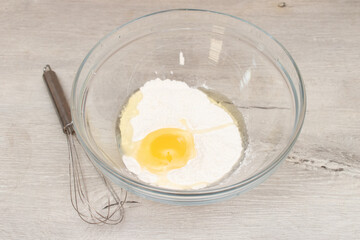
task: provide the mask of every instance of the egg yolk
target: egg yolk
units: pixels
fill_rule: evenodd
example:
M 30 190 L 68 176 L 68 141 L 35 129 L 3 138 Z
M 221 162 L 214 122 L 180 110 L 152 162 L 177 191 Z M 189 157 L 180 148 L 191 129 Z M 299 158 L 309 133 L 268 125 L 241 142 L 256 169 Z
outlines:
M 192 133 L 188 131 L 182 129 L 174 128 L 164 128 L 152 132 L 147 135 L 141 142 L 138 150 L 136 158 L 140 165 L 145 168 L 150 172 L 157 173 L 179 168 L 184 167 L 190 159 L 191 159 L 195 156 L 195 152 L 194 139 Z

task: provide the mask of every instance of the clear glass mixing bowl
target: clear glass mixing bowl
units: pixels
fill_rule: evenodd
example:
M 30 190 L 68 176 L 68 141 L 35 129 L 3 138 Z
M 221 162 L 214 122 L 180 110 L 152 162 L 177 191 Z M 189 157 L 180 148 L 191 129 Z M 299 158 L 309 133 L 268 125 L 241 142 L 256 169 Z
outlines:
M 252 188 L 266 179 L 286 157 L 298 136 L 304 120 L 306 103 L 304 86 L 298 68 L 287 50 L 273 37 L 258 27 L 242 19 L 230 15 L 212 11 L 193 9 L 177 9 L 153 13 L 136 19 L 119 27 L 99 41 L 86 56 L 77 73 L 72 90 L 71 109 L 76 133 L 83 147 L 96 166 L 115 183 L 136 194 L 159 202 L 189 205 L 210 203 L 229 198 Z M 221 94 L 227 102 L 231 101 L 243 115 L 248 144 L 244 158 L 236 171 L 221 183 L 198 190 L 172 190 L 153 186 L 141 182 L 124 167 L 116 138 L 116 122 L 120 112 L 130 95 L 146 82 L 155 78 L 172 79 L 186 82 L 191 87 L 198 88 L 206 85 L 209 89 Z

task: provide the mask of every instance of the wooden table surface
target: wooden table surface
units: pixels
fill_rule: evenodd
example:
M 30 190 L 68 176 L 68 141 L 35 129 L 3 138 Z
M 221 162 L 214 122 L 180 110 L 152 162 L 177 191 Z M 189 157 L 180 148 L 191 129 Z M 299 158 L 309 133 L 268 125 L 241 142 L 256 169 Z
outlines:
M 280 8 L 278 0 L 243 1 L 237 0 L 215 1 L 165 0 L 157 1 L 143 0 L 117 1 L 111 0 L 99 1 L 3 0 L 0 5 L 0 211 L 0 239 L 360 239 L 360 19 L 360 2 L 355 0 L 329 1 L 304 1 L 286 0 L 286 7 Z M 105 226 L 89 225 L 81 221 L 73 210 L 69 200 L 67 146 L 42 78 L 42 69 L 48 62 L 56 70 L 68 98 L 77 68 L 89 49 L 104 35 L 116 27 L 136 17 L 159 10 L 184 7 L 189 8 L 204 8 L 228 13 L 246 19 L 267 30 L 286 46 L 298 64 L 306 84 L 308 99 L 308 109 L 305 124 L 301 135 L 292 152 L 276 173 L 260 186 L 245 194 L 227 201 L 209 206 L 187 207 L 163 205 L 130 194 L 129 199 L 139 202 L 126 205 L 126 217 L 124 222 L 115 226 Z

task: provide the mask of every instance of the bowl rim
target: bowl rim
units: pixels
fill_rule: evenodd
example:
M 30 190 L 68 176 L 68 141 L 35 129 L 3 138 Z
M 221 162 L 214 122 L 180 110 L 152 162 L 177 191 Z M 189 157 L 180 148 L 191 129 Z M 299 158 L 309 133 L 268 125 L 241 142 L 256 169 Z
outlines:
M 297 65 L 293 58 L 285 47 L 274 37 L 256 25 L 244 19 L 228 14 L 212 10 L 185 8 L 178 8 L 176 9 L 168 9 L 147 14 L 124 23 L 107 34 L 98 41 L 87 54 L 80 65 L 77 72 L 72 86 L 71 99 L 70 103 L 71 107 L 71 114 L 73 118 L 73 124 L 76 135 L 82 147 L 93 162 L 97 166 L 108 174 L 124 183 L 133 187 L 151 191 L 153 193 L 177 197 L 182 196 L 192 196 L 194 197 L 207 195 L 216 195 L 237 189 L 257 181 L 277 167 L 286 157 L 291 150 L 300 134 L 304 122 L 307 104 L 306 97 L 305 86 L 301 75 Z M 228 186 L 201 190 L 176 190 L 158 187 L 146 184 L 126 177 L 117 172 L 100 158 L 97 154 L 93 153 L 88 147 L 87 142 L 82 135 L 81 131 L 78 129 L 76 120 L 77 114 L 76 106 L 77 88 L 82 86 L 78 86 L 79 77 L 85 64 L 96 48 L 100 45 L 108 38 L 122 28 L 134 22 L 145 18 L 164 13 L 175 12 L 181 11 L 204 12 L 213 14 L 217 14 L 229 17 L 247 24 L 259 30 L 275 42 L 285 53 L 290 60 L 294 68 L 299 79 L 299 110 L 296 114 L 294 127 L 292 135 L 287 144 L 274 160 L 267 166 L 265 168 L 246 179 Z

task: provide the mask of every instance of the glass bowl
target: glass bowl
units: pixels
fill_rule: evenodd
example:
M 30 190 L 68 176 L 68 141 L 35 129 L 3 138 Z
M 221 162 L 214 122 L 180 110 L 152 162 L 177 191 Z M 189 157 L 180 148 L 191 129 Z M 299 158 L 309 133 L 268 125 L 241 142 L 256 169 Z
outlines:
M 71 100 L 71 110 L 75 129 L 78 139 L 93 162 L 107 177 L 120 186 L 142 197 L 166 203 L 190 205 L 211 203 L 232 197 L 252 188 L 266 179 L 286 157 L 299 135 L 305 116 L 306 102 L 304 85 L 296 64 L 286 49 L 275 39 L 260 28 L 240 18 L 218 12 L 195 9 L 176 9 L 153 13 L 133 20 L 119 27 L 100 40 L 88 53 L 78 70 L 73 86 Z M 122 108 L 130 96 L 146 82 L 155 78 L 172 79 L 186 82 L 190 87 L 199 88 L 206 86 L 208 90 L 221 94 L 223 102 L 232 103 L 243 116 L 247 147 L 244 156 L 236 170 L 227 178 L 218 184 L 197 190 L 173 190 L 153 186 L 140 181 L 124 167 L 118 145 L 116 133 L 117 119 Z

